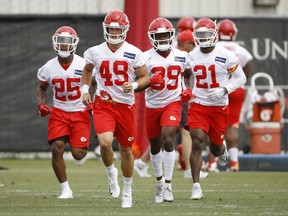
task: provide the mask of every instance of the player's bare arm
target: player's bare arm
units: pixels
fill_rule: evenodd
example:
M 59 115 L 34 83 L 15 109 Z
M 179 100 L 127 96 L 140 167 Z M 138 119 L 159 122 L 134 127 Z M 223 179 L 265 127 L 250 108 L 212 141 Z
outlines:
M 47 90 L 49 86 L 49 83 L 47 82 L 40 81 L 37 87 L 36 92 L 37 100 L 38 104 L 45 103 L 46 96 L 47 94 Z
M 38 115 L 44 117 L 48 115 L 52 112 L 51 108 L 47 105 L 45 103 L 46 96 L 47 94 L 47 90 L 49 86 L 49 83 L 47 82 L 40 81 L 37 87 L 36 93 L 38 105 Z
M 143 66 L 136 68 L 135 71 L 137 75 L 138 79 L 134 82 L 133 83 L 127 82 L 126 82 L 122 85 L 124 93 L 125 92 L 131 92 L 129 91 L 133 90 L 137 92 L 141 89 L 141 90 L 147 88 L 148 85 L 149 87 L 149 81 L 148 70 L 146 66 L 147 65 L 143 65 Z
M 82 100 L 83 104 L 87 106 L 92 103 L 92 99 L 90 94 L 89 93 L 89 89 L 92 82 L 92 72 L 94 68 L 94 65 L 92 64 L 86 64 L 83 70 L 82 75 L 82 86 L 81 90 L 82 96 Z
M 146 66 L 147 65 L 143 65 L 143 66 L 136 68 L 135 70 L 138 77 L 137 84 L 138 82 L 138 88 L 141 89 L 147 87 L 149 84 L 149 79 L 148 70 Z

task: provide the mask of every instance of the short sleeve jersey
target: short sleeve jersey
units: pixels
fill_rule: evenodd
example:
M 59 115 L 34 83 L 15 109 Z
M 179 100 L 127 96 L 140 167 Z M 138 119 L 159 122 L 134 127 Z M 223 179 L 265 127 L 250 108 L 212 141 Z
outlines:
M 200 47 L 195 47 L 189 54 L 191 58 L 190 65 L 193 76 L 194 76 L 193 93 L 196 97 L 193 102 L 199 103 L 205 105 L 220 106 L 224 106 L 228 105 L 228 95 L 226 95 L 220 100 L 216 102 L 216 104 L 209 99 L 208 96 L 211 92 L 212 89 L 226 86 L 231 74 L 235 71 L 239 64 L 239 59 L 233 52 L 228 50 L 222 46 L 218 46 L 218 43 L 212 52 L 208 53 L 203 53 L 200 51 Z
M 146 106 L 150 108 L 161 108 L 175 101 L 181 101 L 180 95 L 183 89 L 182 84 L 182 74 L 186 68 L 189 68 L 189 60 L 190 58 L 188 53 L 184 51 L 181 51 L 177 49 L 172 47 L 170 54 L 166 57 L 161 56 L 156 52 L 154 48 L 152 48 L 143 53 L 147 61 L 146 63 L 149 73 L 150 78 L 156 74 L 161 74 L 164 80 L 164 84 L 157 89 L 153 90 L 152 91 L 149 87 L 146 91 Z
M 95 78 L 97 85 L 96 95 L 104 100 L 112 100 L 116 102 L 127 104 L 134 104 L 134 92 L 132 91 L 128 93 L 123 92 L 122 84 L 126 82 L 134 82 L 136 79 L 136 75 L 135 68 L 145 65 L 145 60 L 143 56 L 143 52 L 136 47 L 124 41 L 121 47 L 117 50 L 113 51 L 109 48 L 107 43 L 105 42 L 101 44 L 90 48 L 84 52 L 84 58 L 87 64 L 94 64 L 95 74 Z
M 85 106 L 82 102 L 81 93 L 80 89 L 82 84 L 82 72 L 85 65 L 85 62 L 83 58 L 75 54 L 73 60 L 67 70 L 63 69 L 58 60 L 58 56 L 50 60 L 38 70 L 37 76 L 39 80 L 44 82 L 48 82 L 51 87 L 52 85 L 53 91 L 53 106 L 67 112 L 74 112 L 84 110 Z

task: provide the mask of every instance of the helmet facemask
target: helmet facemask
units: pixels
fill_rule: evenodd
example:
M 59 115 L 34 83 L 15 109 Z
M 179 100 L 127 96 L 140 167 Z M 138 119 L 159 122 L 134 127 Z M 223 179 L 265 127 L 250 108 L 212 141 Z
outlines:
M 211 19 L 207 18 L 202 18 L 198 20 L 198 21 L 194 31 L 194 38 L 197 46 L 201 47 L 202 48 L 214 47 L 216 44 L 218 40 L 218 29 L 216 25 L 216 21 L 212 21 Z
M 105 24 L 103 21 L 103 25 L 104 37 L 107 42 L 111 44 L 118 44 L 124 41 L 125 41 L 127 34 L 130 25 L 128 24 L 124 26 L 120 26 L 119 23 L 115 22 L 111 22 L 110 24 Z M 116 29 L 121 29 L 121 34 L 113 34 L 109 33 L 109 28 Z
M 204 27 L 202 28 L 200 28 L 195 31 L 194 32 L 194 37 L 196 44 L 197 45 L 203 48 L 212 47 L 216 45 L 218 38 L 218 34 L 216 30 L 211 30 Z
M 166 51 L 170 49 L 172 45 L 175 34 L 175 29 L 169 30 L 167 30 L 163 28 L 163 30 L 161 33 L 161 27 L 160 29 L 159 27 L 158 32 L 148 32 L 148 35 L 150 39 L 151 43 L 156 50 L 162 51 Z
M 60 57 L 65 58 L 69 57 L 70 55 L 75 53 L 79 40 L 79 38 L 75 36 L 71 36 L 71 34 L 67 32 L 63 32 L 60 34 L 56 34 L 52 36 L 53 46 L 54 50 Z M 63 48 L 64 47 L 66 48 Z
M 127 35 L 128 29 L 129 31 L 130 24 L 129 20 L 127 16 L 123 11 L 119 10 L 115 10 L 108 13 L 104 19 L 103 24 L 102 22 L 104 38 L 106 41 L 107 42 L 111 44 L 118 44 L 124 41 L 125 41 Z M 109 33 L 109 29 L 121 29 L 121 33 L 115 34 L 114 32 L 112 35 L 110 31 Z

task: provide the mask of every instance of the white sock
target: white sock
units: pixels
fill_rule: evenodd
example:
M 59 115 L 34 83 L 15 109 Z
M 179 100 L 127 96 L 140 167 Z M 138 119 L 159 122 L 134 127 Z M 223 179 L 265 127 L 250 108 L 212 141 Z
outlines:
M 112 175 L 115 169 L 114 163 L 108 167 L 106 167 L 106 171 L 109 177 L 112 177 Z
M 151 154 L 151 151 L 150 153 L 150 157 L 156 178 L 159 177 L 161 177 L 163 174 L 162 165 L 163 155 L 161 149 L 160 152 L 158 154 L 154 155 Z
M 171 151 L 173 152 L 168 152 L 164 150 L 163 154 L 164 168 L 164 176 L 165 180 L 170 180 L 171 182 L 172 178 L 174 169 L 175 159 L 175 150 Z
M 172 188 L 172 184 L 170 183 L 166 183 L 165 182 L 164 187 L 167 188 L 171 189 Z
M 238 148 L 234 147 L 233 147 L 228 150 L 229 156 L 229 158 L 231 161 L 238 162 Z
M 156 182 L 156 185 L 159 186 L 163 186 L 165 182 L 164 178 L 161 178 L 160 180 Z
M 68 180 L 62 183 L 60 183 L 60 188 L 61 186 L 62 191 L 71 190 L 69 185 Z
M 147 166 L 147 163 L 143 161 L 140 159 L 138 161 L 139 163 L 137 164 L 139 164 L 141 168 L 143 168 Z
M 132 176 L 131 178 L 123 177 L 124 184 L 123 185 L 123 190 L 122 192 L 126 194 L 131 194 L 132 192 Z

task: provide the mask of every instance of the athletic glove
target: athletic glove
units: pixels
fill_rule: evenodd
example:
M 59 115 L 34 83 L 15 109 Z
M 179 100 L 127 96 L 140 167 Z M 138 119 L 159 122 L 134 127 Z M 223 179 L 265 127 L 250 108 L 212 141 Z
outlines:
M 43 117 L 47 116 L 47 115 L 51 114 L 52 110 L 51 109 L 48 105 L 41 103 L 39 104 L 38 105 L 38 115 L 42 116 Z
M 212 90 L 212 91 L 208 96 L 208 98 L 212 101 L 216 101 L 223 97 L 224 95 L 228 93 L 227 89 L 224 87 L 220 87 L 222 88 L 217 88 Z
M 158 90 L 162 90 L 164 87 L 164 80 L 162 76 L 158 74 L 155 75 L 150 78 L 150 86 L 151 90 L 153 89 Z
M 183 90 L 180 95 L 181 96 L 181 100 L 184 102 L 186 102 L 186 103 L 190 101 L 191 98 L 195 98 L 195 95 L 192 94 L 192 90 L 190 88 L 186 88 L 188 89 Z

